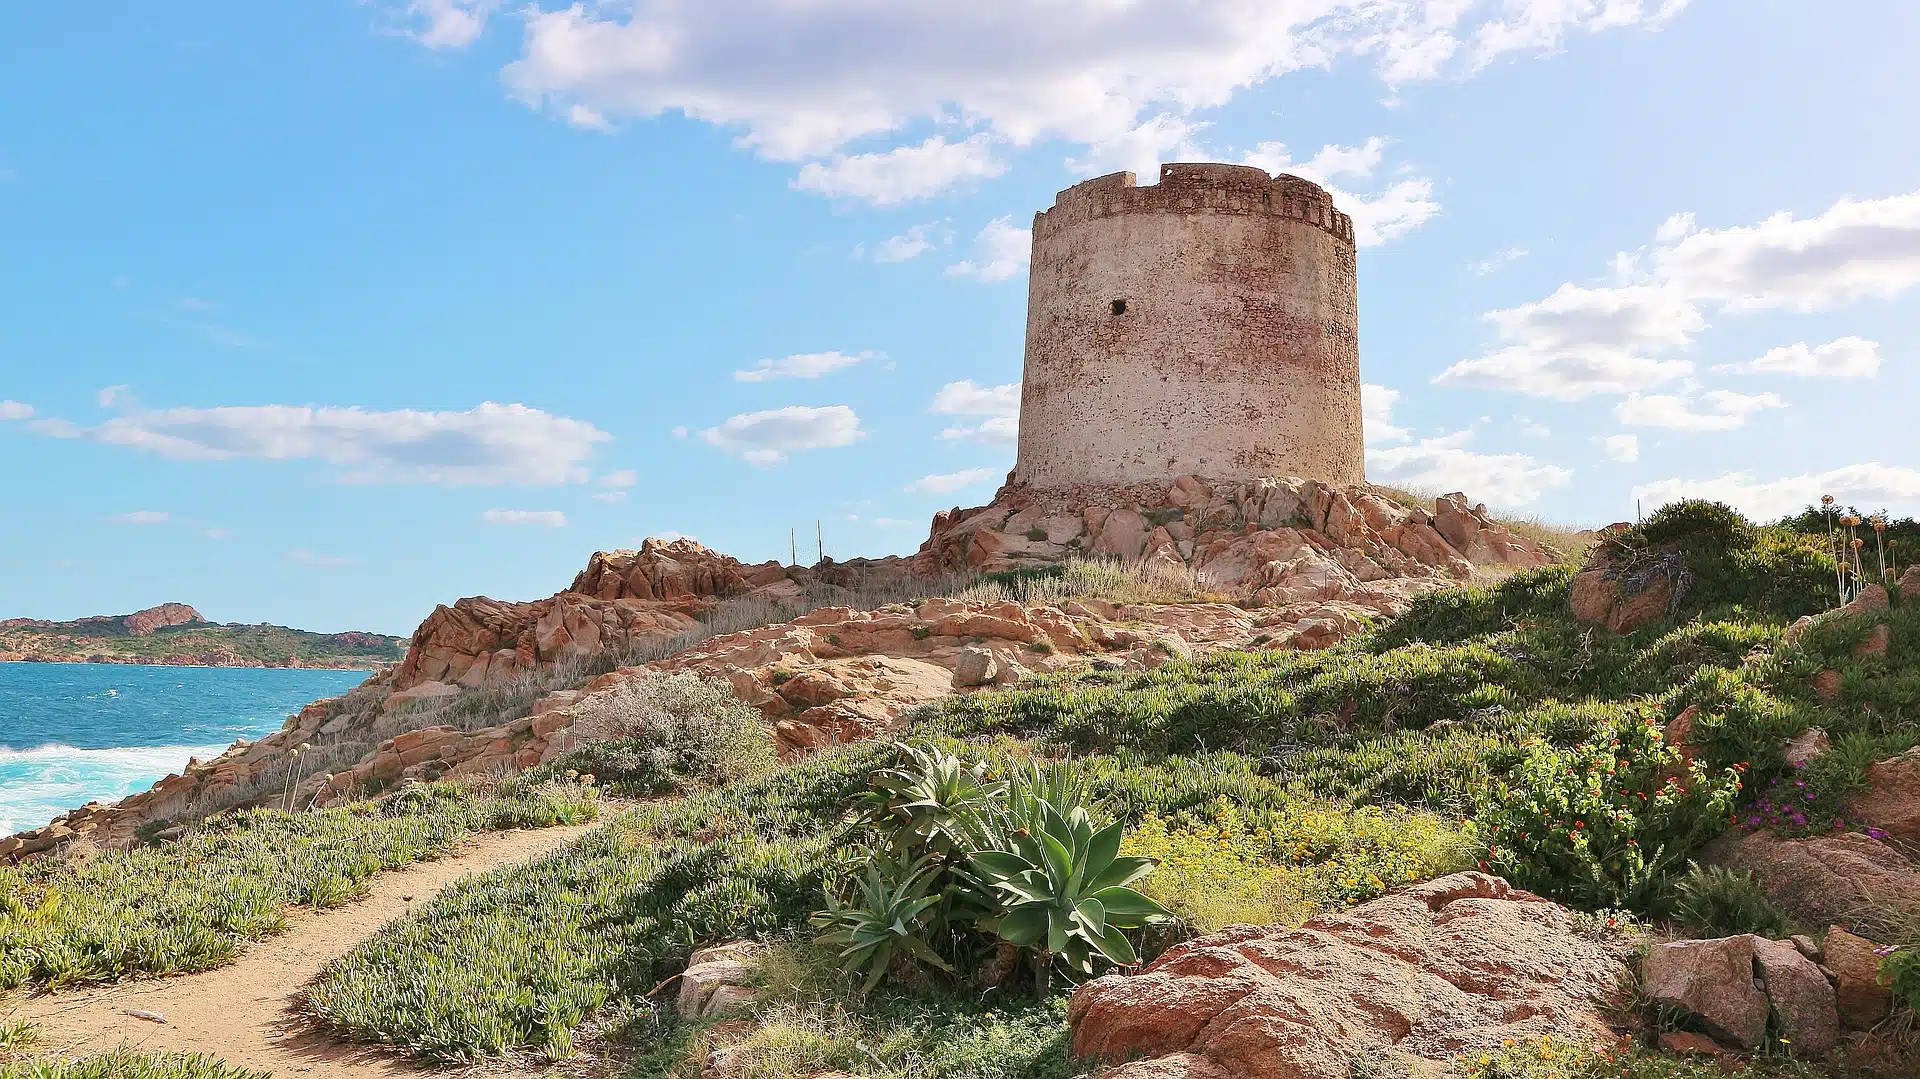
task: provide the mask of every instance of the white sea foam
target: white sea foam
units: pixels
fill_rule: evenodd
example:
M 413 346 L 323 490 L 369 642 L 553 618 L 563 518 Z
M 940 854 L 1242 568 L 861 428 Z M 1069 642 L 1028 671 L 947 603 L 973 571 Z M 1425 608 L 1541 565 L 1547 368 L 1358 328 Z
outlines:
M 113 801 L 144 789 L 165 775 L 181 771 L 190 757 L 210 759 L 224 750 L 225 746 L 171 746 L 93 749 L 51 744 L 18 749 L 0 745 L 0 838 L 23 829 L 40 827 L 63 812 L 94 800 Z

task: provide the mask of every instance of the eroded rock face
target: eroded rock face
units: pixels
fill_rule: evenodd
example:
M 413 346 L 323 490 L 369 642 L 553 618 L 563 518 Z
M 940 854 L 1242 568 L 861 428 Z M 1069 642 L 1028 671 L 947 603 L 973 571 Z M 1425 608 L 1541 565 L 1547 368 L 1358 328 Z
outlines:
M 1403 505 L 1386 491 L 1362 485 L 1341 487 L 1293 478 L 1222 484 L 1184 475 L 1171 483 L 1040 491 L 1012 483 L 1000 490 L 991 506 L 940 513 L 915 562 L 921 573 L 974 570 L 992 572 L 1057 563 L 1078 555 L 1154 560 L 1196 571 L 1205 587 L 1269 604 L 1340 599 L 1382 613 L 1399 613 L 1410 595 L 1443 583 L 1471 578 L 1477 566 L 1498 570 L 1532 568 L 1552 563 L 1552 556 L 1534 542 L 1511 533 L 1459 493 L 1439 498 L 1432 513 Z
M 1856 819 L 1865 825 L 1883 831 L 1891 842 L 1908 853 L 1920 853 L 1920 747 L 1878 763 L 1867 769 L 1867 789 L 1849 799 L 1849 807 Z
M 1107 1074 L 1128 1079 L 1267 1077 L 1346 1079 L 1350 1061 L 1364 1057 L 1428 1067 L 1460 1053 L 1545 1034 L 1587 1043 L 1612 1037 L 1602 1011 L 1629 985 L 1628 948 L 1618 942 L 1598 942 L 1574 931 L 1571 912 L 1484 874 L 1462 873 L 1436 880 L 1291 929 L 1240 926 L 1176 946 L 1135 976 L 1103 976 L 1077 990 L 1070 1008 L 1075 1053 L 1125 1064 Z
M 1646 992 L 1654 1003 L 1678 1010 L 1700 1024 L 1713 1038 L 1725 1045 L 1746 1050 L 1756 1049 L 1764 1038 L 1769 1011 L 1768 998 L 1754 975 L 1753 938 L 1746 935 L 1708 940 L 1682 940 L 1657 945 L 1649 951 L 1642 964 Z
M 1870 1028 L 1888 1015 L 1892 1004 L 1891 992 L 1878 980 L 1881 958 L 1873 941 L 1836 926 L 1830 929 L 1823 943 L 1826 968 L 1834 975 L 1838 1012 L 1841 1021 L 1850 1029 L 1862 1030 Z
M 1786 839 L 1761 831 L 1725 836 L 1709 845 L 1701 860 L 1751 872 L 1776 906 L 1806 924 L 1854 924 L 1863 911 L 1888 911 L 1904 906 L 1920 911 L 1920 870 L 1889 845 L 1861 832 Z
M 1833 1049 L 1839 1043 L 1840 1029 L 1834 988 L 1818 965 L 1803 955 L 1792 941 L 1775 941 L 1756 936 L 1751 939 L 1754 956 L 1759 966 L 1773 1014 L 1784 1037 L 1788 1039 L 1797 1055 L 1816 1058 Z

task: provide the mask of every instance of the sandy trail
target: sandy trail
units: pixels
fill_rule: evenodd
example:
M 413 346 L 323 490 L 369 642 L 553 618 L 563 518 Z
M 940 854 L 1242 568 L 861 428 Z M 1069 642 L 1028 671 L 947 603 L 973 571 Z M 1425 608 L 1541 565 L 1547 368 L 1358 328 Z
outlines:
M 64 1056 L 103 1051 L 122 1044 L 148 1052 L 203 1052 L 253 1070 L 318 1079 L 362 1079 L 419 1074 L 419 1068 L 388 1051 L 338 1042 L 309 1028 L 293 1010 L 299 992 L 329 962 L 346 953 L 414 905 L 425 903 L 457 879 L 548 853 L 600 824 L 483 834 L 449 857 L 373 876 L 367 898 L 328 912 L 294 911 L 287 933 L 249 946 L 237 962 L 207 972 L 27 998 L 14 1015 L 39 1027 L 41 1050 Z M 157 1013 L 167 1019 L 165 1026 L 128 1015 L 129 1009 Z

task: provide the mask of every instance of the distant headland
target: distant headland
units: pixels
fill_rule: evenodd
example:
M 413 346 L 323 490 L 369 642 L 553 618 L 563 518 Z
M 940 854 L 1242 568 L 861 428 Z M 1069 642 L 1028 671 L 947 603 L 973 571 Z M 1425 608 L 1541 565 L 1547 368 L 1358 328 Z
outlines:
M 129 614 L 95 616 L 62 622 L 23 618 L 0 619 L 0 662 L 62 662 L 234 667 L 312 667 L 346 669 L 373 668 L 396 662 L 404 655 L 407 639 L 358 631 L 324 634 L 271 625 L 219 624 L 209 622 L 191 605 L 170 602 Z

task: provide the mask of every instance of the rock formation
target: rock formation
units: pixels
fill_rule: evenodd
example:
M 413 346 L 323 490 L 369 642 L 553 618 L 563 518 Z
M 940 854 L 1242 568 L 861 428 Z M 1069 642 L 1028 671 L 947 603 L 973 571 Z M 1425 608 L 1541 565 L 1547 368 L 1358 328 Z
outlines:
M 1298 1079 L 1346 1079 L 1351 1061 L 1366 1058 L 1420 1074 L 1463 1053 L 1497 1049 L 1504 1040 L 1549 1036 L 1589 1045 L 1613 1039 L 1604 1014 L 1631 986 L 1629 942 L 1596 940 L 1575 930 L 1572 912 L 1483 874 L 1462 872 L 1307 922 L 1300 930 L 1242 925 L 1175 946 L 1136 975 L 1107 975 L 1079 988 L 1070 1005 L 1074 1052 L 1118 1064 L 1108 1079 L 1231 1079 L 1282 1076 Z
M 1264 604 L 1340 599 L 1389 615 L 1403 609 L 1410 594 L 1473 577 L 1476 566 L 1504 570 L 1535 568 L 1555 560 L 1544 548 L 1505 529 L 1459 493 L 1437 499 L 1433 513 L 1405 504 L 1395 492 L 1364 485 L 1336 486 L 1297 477 L 1222 484 L 1184 475 L 1171 483 L 1045 491 L 1010 483 L 985 507 L 939 513 L 915 561 L 918 572 L 956 571 L 998 572 L 1051 565 L 1076 556 L 1147 560 L 1192 569 L 1204 587 Z
M 355 702 L 320 701 L 290 719 L 282 731 L 190 767 L 115 805 L 90 805 L 0 845 L 0 861 L 34 855 L 82 835 L 112 846 L 131 843 L 142 826 L 272 797 L 325 806 L 404 779 L 507 774 L 551 758 L 575 744 L 572 721 L 591 695 L 654 671 L 692 670 L 728 683 L 766 716 L 787 756 L 837 742 L 887 734 L 908 708 L 946 694 L 1011 683 L 1028 674 L 1092 666 L 1142 669 L 1224 648 L 1322 649 L 1405 607 L 1418 592 L 1475 578 L 1478 566 L 1497 572 L 1545 564 L 1549 552 L 1510 533 L 1459 494 L 1440 498 L 1432 513 L 1406 506 L 1379 489 L 1289 479 L 1216 485 L 1187 478 L 1128 492 L 1090 489 L 1044 495 L 1009 486 L 986 508 L 941 514 L 915 557 L 799 568 L 744 564 L 688 540 L 648 540 L 639 550 L 596 553 L 567 590 L 531 603 L 469 598 L 434 610 L 415 633 L 402 662 L 355 691 Z M 777 624 L 698 640 L 703 618 L 728 599 L 756 598 L 802 611 L 813 594 L 907 579 L 949 580 L 983 571 L 1053 565 L 1073 557 L 1156 562 L 1198 584 L 1208 602 L 1123 604 L 1092 598 L 1046 603 L 935 598 L 868 611 L 828 606 Z M 632 665 L 535 700 L 525 714 L 477 730 L 434 721 L 434 699 L 511 685 L 565 662 L 609 655 Z M 311 743 L 325 753 L 294 761 L 292 750 Z

